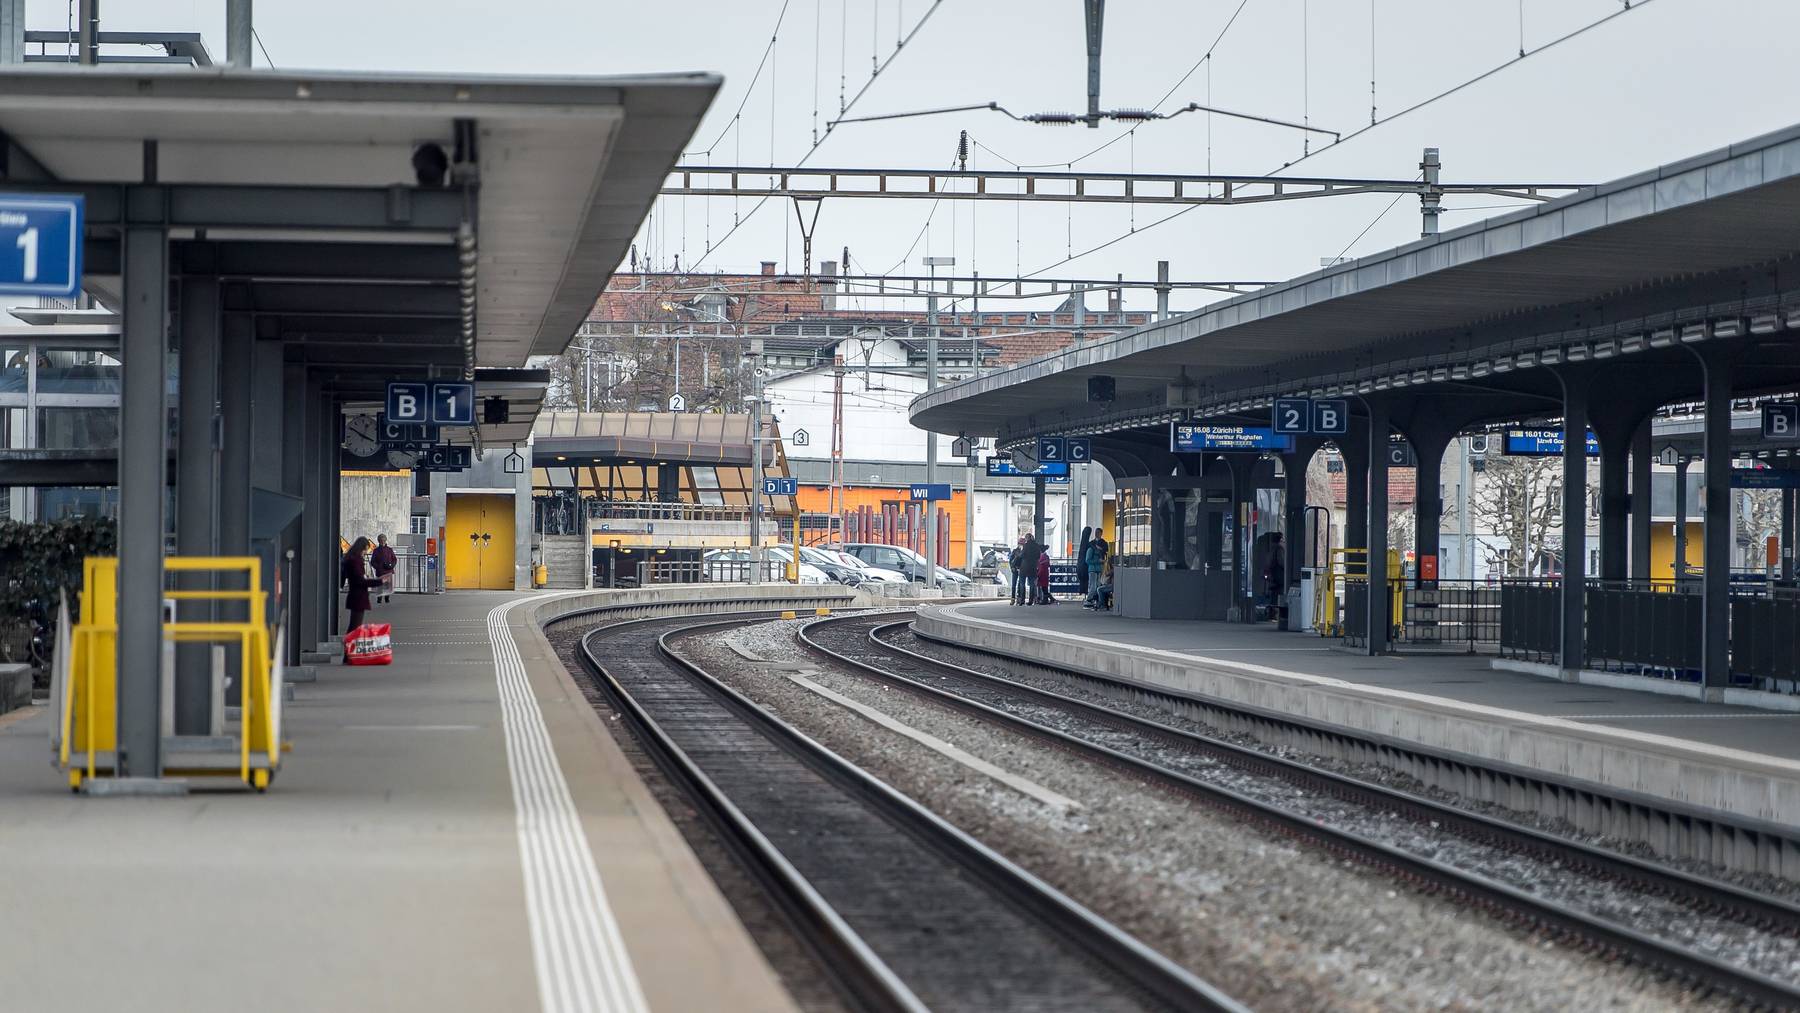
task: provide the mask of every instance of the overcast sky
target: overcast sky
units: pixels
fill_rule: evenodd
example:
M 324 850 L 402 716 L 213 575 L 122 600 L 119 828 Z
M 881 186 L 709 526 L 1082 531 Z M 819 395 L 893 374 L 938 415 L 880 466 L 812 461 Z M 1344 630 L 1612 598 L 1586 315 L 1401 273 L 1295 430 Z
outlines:
M 690 147 L 695 161 L 794 164 L 812 147 L 816 87 L 819 128 L 838 111 L 840 80 L 850 96 L 930 7 L 930 0 L 789 0 L 771 61 L 745 98 L 782 6 L 781 0 L 688 0 L 678 3 L 548 0 L 259 0 L 255 25 L 276 67 L 403 71 L 608 74 L 700 70 L 723 73 L 726 86 Z M 1600 182 L 1800 122 L 1792 48 L 1800 33 L 1800 5 L 1786 0 L 1636 0 L 1628 14 L 1309 159 L 1290 173 L 1413 178 L 1423 146 L 1442 148 L 1445 181 Z M 1369 124 L 1371 70 L 1376 114 L 1386 116 L 1518 56 L 1521 39 L 1528 50 L 1623 7 L 1614 0 L 1371 0 L 1151 0 L 1111 0 L 1106 12 L 1102 107 L 1177 107 L 1191 100 L 1346 132 Z M 989 276 L 1035 271 L 1136 228 L 1142 233 L 1045 273 L 1045 277 L 1152 277 L 1156 259 L 1169 259 L 1177 279 L 1281 279 L 1316 269 L 1323 257 L 1367 254 L 1417 237 L 1418 202 L 1375 195 L 1236 207 L 1203 207 L 1147 232 L 1168 208 L 942 203 L 927 226 L 928 201 L 828 201 L 817 226 L 815 259 L 836 259 L 847 245 L 858 269 L 920 273 L 927 251 Z M 946 0 L 851 112 L 852 116 L 994 101 L 1020 112 L 1085 109 L 1085 53 L 1079 0 Z M 838 128 L 811 159 L 812 166 L 949 167 L 961 129 L 977 140 L 971 166 L 1067 162 L 1124 132 L 1118 127 L 1037 127 L 978 112 Z M 1302 154 L 1299 131 L 1194 114 L 1147 126 L 1076 165 L 1077 169 L 1266 174 Z M 654 235 L 639 238 L 661 268 L 676 254 L 692 266 L 753 201 L 664 200 Z M 216 59 L 224 60 L 223 0 L 112 0 L 102 5 L 104 30 L 200 30 Z M 766 258 L 800 267 L 792 207 L 772 200 L 700 265 L 747 271 Z M 27 0 L 31 28 L 63 28 L 70 7 L 64 0 Z M 1446 228 L 1498 212 L 1491 208 L 1447 214 Z M 1237 12 L 1211 58 L 1177 87 Z M 1451 206 L 1493 205 L 1492 199 L 1465 197 Z

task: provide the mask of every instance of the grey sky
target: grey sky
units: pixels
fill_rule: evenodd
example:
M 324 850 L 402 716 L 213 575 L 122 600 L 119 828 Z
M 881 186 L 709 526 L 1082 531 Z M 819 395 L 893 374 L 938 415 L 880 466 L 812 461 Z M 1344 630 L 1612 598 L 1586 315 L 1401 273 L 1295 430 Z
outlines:
M 838 109 L 840 52 L 852 95 L 867 77 L 872 52 L 891 53 L 898 24 L 912 25 L 930 0 L 790 0 L 770 71 L 755 85 L 737 129 L 728 128 L 773 27 L 781 0 L 660 3 L 438 0 L 260 0 L 255 21 L 271 57 L 283 68 L 594 74 L 694 70 L 723 72 L 727 84 L 693 146 L 698 151 L 722 135 L 711 161 L 768 164 L 771 157 L 771 75 L 774 83 L 773 160 L 790 165 L 811 145 L 816 74 L 820 125 Z M 1446 180 L 1597 182 L 1799 122 L 1790 45 L 1800 34 L 1800 4 L 1763 0 L 1637 0 L 1630 14 L 1312 159 L 1294 172 L 1412 178 L 1423 146 L 1442 148 Z M 854 110 L 855 115 L 996 100 L 1018 112 L 1084 108 L 1085 66 L 1079 2 L 948 0 Z M 1247 0 L 1209 68 L 1212 104 L 1349 131 L 1370 121 L 1371 0 Z M 1158 258 L 1171 260 L 1177 278 L 1289 278 L 1342 251 L 1392 199 L 1373 196 L 1201 210 L 1048 274 L 1149 277 Z M 1373 0 L 1376 110 L 1384 116 L 1518 54 L 1522 10 L 1527 49 L 1621 7 L 1609 0 Z M 944 204 L 904 267 L 917 273 L 923 255 L 955 253 L 959 270 L 996 275 L 1035 270 L 1129 230 L 1133 216 L 1127 208 Z M 1028 163 L 1066 162 L 1121 131 L 1018 125 L 989 112 L 840 127 L 811 161 L 818 166 L 949 166 L 960 128 L 1002 157 Z M 1107 11 L 1103 106 L 1152 106 L 1199 57 L 1238 6 L 1238 0 L 1183 3 L 1113 0 Z M 1202 172 L 1265 173 L 1300 155 L 1298 132 L 1214 118 L 1194 115 L 1148 126 L 1077 167 Z M 846 244 L 860 268 L 893 269 L 925 224 L 929 202 L 828 202 L 819 221 L 815 258 L 835 258 Z M 731 227 L 733 201 L 663 201 L 655 239 L 640 237 L 662 267 L 675 252 L 690 265 Z M 113 0 L 103 5 L 104 28 L 199 30 L 221 60 L 224 0 Z M 792 208 L 773 200 L 702 266 L 749 270 L 762 258 L 799 263 Z M 1404 199 L 1349 251 L 1364 254 L 1416 237 L 1417 201 Z M 28 0 L 31 27 L 61 28 L 68 17 L 64 0 Z M 1204 66 L 1171 95 L 1167 108 L 1209 97 Z M 1140 230 L 1169 212 L 1140 206 L 1134 220 Z M 1003 169 L 1002 159 L 978 147 L 972 165 Z M 1495 211 L 1448 214 L 1447 228 Z

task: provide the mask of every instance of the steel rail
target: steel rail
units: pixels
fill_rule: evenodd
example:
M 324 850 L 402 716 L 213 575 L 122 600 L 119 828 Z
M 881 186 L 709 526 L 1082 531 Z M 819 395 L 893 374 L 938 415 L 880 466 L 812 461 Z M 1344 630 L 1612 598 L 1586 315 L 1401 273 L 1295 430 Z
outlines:
M 863 806 L 973 876 L 986 890 L 1094 958 L 1098 963 L 1150 997 L 1177 1009 L 1241 1011 L 1243 1007 L 1186 969 L 1106 921 L 935 814 L 771 714 L 681 654 L 671 642 L 699 631 L 752 623 L 769 615 L 740 615 L 684 624 L 657 636 L 657 657 L 699 688 L 719 706 Z M 769 876 L 781 891 L 804 885 L 807 891 L 805 919 L 795 926 L 840 928 L 857 941 L 853 946 L 841 935 L 808 942 L 878 966 L 887 973 L 869 977 L 872 964 L 860 972 L 859 995 L 881 982 L 906 987 L 836 913 L 665 730 L 597 655 L 596 637 L 646 623 L 671 621 L 661 618 L 626 621 L 582 636 L 580 658 L 608 697 L 628 719 L 659 766 L 680 772 L 672 776 L 710 821 L 729 823 L 729 833 L 762 865 L 757 877 Z M 918 999 L 909 989 L 903 996 L 892 990 L 877 1008 L 908 1008 L 905 998 Z M 801 900 L 777 898 L 784 908 Z
M 1549 930 L 1607 953 L 1626 955 L 1651 968 L 1668 971 L 1772 1009 L 1800 1009 L 1800 989 L 1666 941 L 1542 899 L 1502 883 L 1373 840 L 1130 755 L 851 657 L 817 642 L 811 631 L 847 624 L 847 619 L 809 622 L 798 634 L 802 645 L 814 655 L 986 721 L 1037 738 L 1217 808 L 1243 816 L 1439 892 L 1480 905 L 1500 917 Z M 1791 931 L 1800 923 L 1800 910 L 1777 900 L 1464 812 L 1421 798 L 1271 756 L 930 657 L 882 640 L 878 634 L 909 624 L 905 620 L 872 626 L 866 640 L 878 650 L 952 677 L 989 686 L 1114 727 L 1193 747 L 1237 766 L 1279 777 L 1363 804 L 1449 821 L 1466 835 L 1495 841 L 1514 841 L 1538 854 L 1547 851 L 1645 887 L 1678 896 L 1706 910 L 1734 912 L 1756 924 Z

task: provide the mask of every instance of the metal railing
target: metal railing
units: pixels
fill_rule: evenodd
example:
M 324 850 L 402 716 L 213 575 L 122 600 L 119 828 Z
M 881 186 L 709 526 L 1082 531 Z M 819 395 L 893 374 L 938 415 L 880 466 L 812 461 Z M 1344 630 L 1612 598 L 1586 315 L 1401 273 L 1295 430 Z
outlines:
M 1441 579 L 1427 585 L 1403 588 L 1402 620 L 1399 626 L 1400 641 L 1411 645 L 1426 646 L 1463 647 L 1469 654 L 1500 643 L 1502 606 L 1500 587 L 1485 582 Z
M 403 553 L 397 553 L 397 567 L 393 574 L 393 590 L 398 593 L 434 594 L 443 591 L 442 569 L 436 557 L 423 553 Z
M 742 507 L 679 502 L 626 501 L 590 501 L 588 505 L 588 520 L 627 520 L 749 523 L 749 511 Z M 764 511 L 765 517 L 770 515 L 770 511 Z

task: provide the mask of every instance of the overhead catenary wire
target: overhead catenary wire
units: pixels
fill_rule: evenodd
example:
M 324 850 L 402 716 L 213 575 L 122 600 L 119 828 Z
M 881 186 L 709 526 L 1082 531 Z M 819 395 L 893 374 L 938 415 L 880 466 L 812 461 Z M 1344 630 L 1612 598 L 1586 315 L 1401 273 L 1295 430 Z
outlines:
M 769 40 L 746 88 L 739 105 L 731 118 L 707 148 L 691 154 L 709 154 L 716 148 L 727 132 L 737 125 L 746 106 L 765 67 L 770 59 L 778 40 L 780 29 L 792 0 L 784 0 L 780 8 Z
M 1515 57 L 1417 102 L 1387 117 L 1374 120 L 1370 125 L 1345 134 L 1340 141 L 1323 147 L 1286 164 L 1269 174 L 1271 178 L 1301 162 L 1316 157 L 1375 129 L 1451 96 L 1485 79 L 1633 11 L 1642 9 L 1656 0 L 1638 0 L 1632 3 L 1527 51 L 1523 57 Z M 1019 272 L 1018 277 L 1029 278 L 1106 249 L 1128 238 L 1148 232 L 1204 206 L 1195 204 L 1171 213 L 1133 232 L 1125 232 L 1094 246 L 1027 273 Z M 1373 98 L 1373 74 L 1371 80 L 1371 94 Z
M 930 5 L 913 26 L 897 43 L 894 52 L 885 60 L 877 63 L 869 78 L 847 103 L 846 110 L 855 106 L 879 77 L 890 67 L 903 50 L 906 43 L 911 41 L 923 28 L 946 0 L 932 0 Z M 767 203 L 770 198 L 765 196 L 759 199 L 748 212 L 736 220 L 731 228 L 713 245 L 703 252 L 694 265 L 695 270 L 727 241 Z M 829 124 L 824 135 L 820 137 L 798 161 L 796 166 L 804 166 L 824 143 L 829 140 L 833 132 Z

